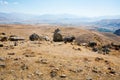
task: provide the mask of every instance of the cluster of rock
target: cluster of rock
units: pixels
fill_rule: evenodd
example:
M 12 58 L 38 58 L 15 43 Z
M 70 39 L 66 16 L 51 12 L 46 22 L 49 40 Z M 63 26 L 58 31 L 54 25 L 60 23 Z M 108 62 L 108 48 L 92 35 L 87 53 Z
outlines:
M 8 38 L 5 33 L 0 33 L 0 41 L 7 41 L 8 39 Z
M 22 41 L 26 40 L 22 37 L 21 37 L 14 35 L 7 36 L 6 33 L 0 33 L 0 47 L 4 47 L 4 44 L 1 42 L 10 41 L 14 41 L 14 46 L 17 46 L 17 41 Z M 11 47 L 11 46 L 10 45 L 10 47 Z
M 117 44 L 113 43 L 101 46 L 97 46 L 97 43 L 93 42 L 95 43 L 92 42 L 92 44 L 90 41 L 89 45 L 92 49 L 92 51 L 105 54 L 109 54 L 111 51 L 112 50 L 120 50 L 120 44 Z
M 64 37 L 63 39 L 63 36 L 60 30 L 61 29 L 57 29 L 54 31 L 53 38 L 54 43 L 55 42 L 59 42 L 64 41 L 65 43 L 70 42 L 74 42 L 72 41 L 76 38 L 74 36 Z M 7 40 L 12 41 L 21 41 L 26 40 L 22 37 L 21 37 L 14 35 L 7 36 L 5 33 L 0 33 L 0 40 L 1 42 L 5 41 L 9 41 Z M 30 35 L 29 38 L 30 41 L 37 41 L 41 40 L 50 41 L 50 38 L 47 36 L 39 36 L 38 34 L 34 33 Z M 0 46 L 2 46 L 1 43 Z
M 120 50 L 120 45 L 113 43 L 106 45 L 98 46 L 97 42 L 91 41 L 90 41 L 87 43 L 85 43 L 82 39 L 82 43 L 80 40 L 81 43 L 77 44 L 79 43 L 76 44 L 83 46 L 89 47 L 93 50 L 92 51 L 105 54 L 110 54 L 108 53 L 112 50 L 110 49 L 119 50 Z M 77 41 L 76 37 L 72 36 L 66 36 L 64 37 L 60 29 L 57 28 L 54 32 L 53 37 L 53 41 L 56 42 L 62 42 L 66 43 L 69 42 L 73 42 L 75 39 L 75 44 Z M 6 33 L 0 33 L 0 40 L 1 42 L 6 41 L 10 40 L 8 41 L 21 41 L 26 40 L 22 37 L 21 37 L 14 35 L 7 36 Z M 29 38 L 30 41 L 42 41 L 40 40 L 50 41 L 50 38 L 47 36 L 41 36 L 35 33 L 34 33 L 30 35 Z M 3 47 L 3 45 L 4 44 L 0 43 L 0 47 Z M 15 46 L 18 44 L 15 42 Z
M 61 29 L 57 29 L 54 31 L 53 40 L 53 41 L 57 42 L 64 41 L 65 43 L 69 42 L 73 42 L 74 39 L 75 41 L 75 37 L 73 36 L 67 36 L 63 38 L 63 36 L 60 30 Z
M 74 36 L 70 36 L 64 37 L 63 36 L 60 29 L 56 29 L 54 32 L 53 37 L 53 41 L 56 42 L 63 42 L 64 40 L 65 43 L 69 42 L 73 42 L 74 39 L 75 41 L 75 37 Z M 34 33 L 33 34 L 29 36 L 29 40 L 32 41 L 36 41 L 43 40 L 50 41 L 50 38 L 47 36 L 39 36 L 38 34 Z
M 0 40 L 1 42 L 5 41 L 9 41 L 7 40 L 12 41 L 21 41 L 26 40 L 22 37 L 21 37 L 14 35 L 7 36 L 5 33 L 0 33 Z

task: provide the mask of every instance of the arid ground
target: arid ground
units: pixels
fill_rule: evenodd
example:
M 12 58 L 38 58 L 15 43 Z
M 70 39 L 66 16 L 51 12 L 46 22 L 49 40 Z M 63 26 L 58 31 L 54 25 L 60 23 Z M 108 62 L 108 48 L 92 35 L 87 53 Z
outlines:
M 120 80 L 120 50 L 113 50 L 108 54 L 104 55 L 97 52 L 92 51 L 91 48 L 85 46 L 81 46 L 73 43 L 69 43 L 65 44 L 64 42 L 56 42 L 52 41 L 53 39 L 53 33 L 56 28 L 59 28 L 64 36 L 74 35 L 76 37 L 83 38 L 87 41 L 91 41 L 93 40 L 97 42 L 102 45 L 108 44 L 112 42 L 119 44 L 120 40 L 120 37 L 115 35 L 111 33 L 102 33 L 95 31 L 91 31 L 89 30 L 72 27 L 53 26 L 51 25 L 0 25 L 0 33 L 4 33 L 8 36 L 12 35 L 16 35 L 22 37 L 26 38 L 25 39 L 24 41 L 17 41 L 17 45 L 15 47 L 14 45 L 15 41 L 3 41 L 5 42 L 0 41 L 0 44 L 3 44 L 3 47 L 0 47 L 0 80 Z M 29 36 L 34 33 L 35 33 L 42 36 L 48 36 L 50 39 L 50 41 L 43 41 L 45 40 L 39 41 L 31 41 L 29 40 Z

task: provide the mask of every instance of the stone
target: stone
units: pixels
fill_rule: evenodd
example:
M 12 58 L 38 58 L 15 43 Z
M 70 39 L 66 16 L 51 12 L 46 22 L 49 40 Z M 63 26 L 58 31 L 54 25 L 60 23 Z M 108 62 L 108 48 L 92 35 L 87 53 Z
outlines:
M 35 57 L 35 53 L 33 52 L 27 52 L 22 54 L 26 56 L 24 57 Z
M 33 76 L 30 74 L 26 76 L 28 77 L 26 78 L 31 78 Z
M 117 71 L 114 71 L 111 67 L 108 67 L 109 72 L 110 74 L 114 74 L 115 76 L 116 72 Z
M 64 74 L 60 75 L 61 78 L 65 78 L 68 77 Z
M 59 29 L 57 29 L 55 31 L 54 30 L 53 41 L 58 42 L 63 41 L 63 37 Z
M 8 53 L 8 55 L 15 55 L 15 53 Z
M 53 32 L 56 33 L 60 32 L 60 29 L 58 28 Z
M 7 34 L 3 32 L 1 33 L 0 34 L 1 35 L 5 35 Z
M 42 59 L 39 61 L 43 64 L 47 64 L 48 63 L 47 59 Z
M 44 36 L 43 39 L 46 41 L 50 41 L 50 38 L 48 36 Z
M 74 73 L 79 73 L 83 71 L 84 70 L 77 68 L 79 69 L 71 69 L 68 71 L 70 71 Z
M 64 43 L 70 42 L 74 42 L 72 41 L 76 39 L 75 38 L 74 36 L 69 36 L 71 37 L 66 37 L 62 40 L 64 40 Z
M 88 44 L 86 43 L 82 43 L 79 45 L 84 46 L 88 46 Z
M 107 46 L 103 46 L 102 49 L 103 53 L 105 54 L 109 54 L 110 50 Z
M 6 64 L 4 63 L 0 63 L 0 68 L 5 68 L 6 66 Z
M 1 42 L 6 41 L 8 40 L 8 37 L 5 35 L 0 35 L 0 41 L 3 41 Z
M 0 61 L 5 61 L 6 59 L 4 57 L 0 57 Z
M 16 42 L 14 42 L 14 46 L 18 46 L 18 43 Z
M 93 47 L 97 46 L 97 43 L 93 41 L 90 41 L 88 45 L 89 47 Z
M 93 80 L 92 77 L 87 77 L 86 80 Z
M 95 60 L 95 61 L 99 61 L 104 60 L 104 59 L 100 57 L 96 57 Z
M 107 63 L 107 65 L 110 64 L 110 61 L 106 60 L 104 61 L 106 65 Z
M 114 70 L 110 70 L 109 72 L 110 74 L 114 74 L 115 76 L 116 72 Z
M 120 44 L 115 43 L 111 43 L 112 48 L 116 50 L 120 50 Z
M 34 74 L 38 76 L 40 76 L 44 74 L 38 71 L 35 71 Z
M 81 51 L 81 48 L 78 48 L 79 51 Z
M 17 37 L 13 36 L 15 37 L 9 37 L 9 40 L 12 41 L 21 41 L 26 40 L 22 37 Z
M 24 64 L 21 66 L 22 71 L 23 70 L 27 70 L 28 68 L 28 66 Z
M 7 37 L 5 33 L 0 33 L 0 41 L 7 41 Z
M 50 73 L 50 75 L 52 78 L 57 76 L 57 71 L 56 70 L 52 70 Z
M 0 43 L 0 47 L 3 47 L 3 44 Z
M 29 40 L 33 41 L 37 41 L 40 40 L 40 36 L 38 34 L 34 33 L 33 34 L 29 36 Z
M 99 68 L 93 67 L 92 72 L 96 73 L 100 73 L 102 72 L 97 69 Z
M 93 46 L 92 51 L 97 52 L 98 50 L 99 49 L 94 47 Z
M 72 47 L 72 49 L 80 51 L 83 51 L 81 50 L 83 49 L 79 48 Z

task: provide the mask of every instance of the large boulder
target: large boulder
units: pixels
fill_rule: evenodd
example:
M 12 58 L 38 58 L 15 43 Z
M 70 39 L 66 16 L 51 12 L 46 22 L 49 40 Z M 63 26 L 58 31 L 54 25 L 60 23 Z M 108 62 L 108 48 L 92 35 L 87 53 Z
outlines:
M 29 36 L 29 38 L 31 41 L 35 41 L 40 40 L 40 36 L 38 34 L 34 33 L 33 34 Z
M 113 33 L 117 35 L 120 36 L 120 29 L 117 30 Z
M 57 28 L 54 32 L 53 39 L 53 41 L 58 42 L 63 41 L 63 37 L 60 30 L 58 29 Z
M 75 41 L 75 37 L 73 36 L 68 36 L 70 37 L 66 37 L 63 39 L 65 43 L 69 42 L 73 42 L 74 39 Z

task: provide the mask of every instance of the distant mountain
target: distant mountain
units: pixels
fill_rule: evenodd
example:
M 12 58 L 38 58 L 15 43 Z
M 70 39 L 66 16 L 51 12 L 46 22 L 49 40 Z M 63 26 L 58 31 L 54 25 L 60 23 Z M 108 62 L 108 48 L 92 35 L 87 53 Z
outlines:
M 117 30 L 113 33 L 117 35 L 120 36 L 120 29 Z
M 104 20 L 97 21 L 92 23 L 92 25 L 96 26 L 96 28 L 98 31 L 105 32 L 113 32 L 118 29 L 120 28 L 120 19 L 102 19 Z
M 55 15 L 51 14 L 37 15 L 30 15 L 26 14 L 14 13 L 0 13 L 0 23 L 17 23 L 15 22 L 20 23 L 24 23 L 22 24 L 26 23 L 31 24 L 41 23 L 56 24 L 74 24 L 74 25 L 78 24 L 78 25 L 82 23 L 91 22 L 96 21 L 96 19 L 92 18 L 85 17 L 81 17 L 69 14 L 59 14 Z
M 24 14 L 16 13 L 0 13 L 0 21 L 1 25 L 2 23 L 6 24 L 4 23 L 8 24 L 21 23 L 22 23 L 26 20 L 28 20 L 34 17 L 33 15 Z
M 81 17 L 69 14 L 63 14 L 55 15 L 51 14 L 37 15 L 22 14 L 20 13 L 2 13 L 1 11 L 0 16 L 0 24 L 46 24 L 44 23 L 51 24 L 67 25 L 81 26 L 80 25 L 84 26 L 82 25 L 86 26 L 86 24 L 88 28 L 88 26 L 92 26 L 95 29 L 99 31 L 106 32 L 113 32 L 118 29 L 120 28 L 120 16 L 110 16 L 96 17 L 92 18 L 86 17 Z
M 106 26 L 109 27 L 107 26 L 112 27 L 120 27 L 120 19 L 106 19 L 99 21 L 94 24 L 99 25 L 104 27 Z

